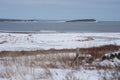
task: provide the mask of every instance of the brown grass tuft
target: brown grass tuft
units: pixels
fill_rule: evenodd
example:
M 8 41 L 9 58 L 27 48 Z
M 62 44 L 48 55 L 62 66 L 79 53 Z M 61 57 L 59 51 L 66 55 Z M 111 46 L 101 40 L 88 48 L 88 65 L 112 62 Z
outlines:
M 94 58 L 98 58 L 102 57 L 105 53 L 110 53 L 111 52 L 118 51 L 120 48 L 120 46 L 114 45 L 105 45 L 103 46 L 98 47 L 84 48 L 80 48 L 80 52 L 83 54 L 91 54 Z

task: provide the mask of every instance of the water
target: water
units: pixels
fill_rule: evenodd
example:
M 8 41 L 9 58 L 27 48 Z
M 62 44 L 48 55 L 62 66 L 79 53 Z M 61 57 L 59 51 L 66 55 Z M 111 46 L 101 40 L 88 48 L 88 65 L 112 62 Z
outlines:
M 34 22 L 22 22 L 24 23 L 20 22 L 0 22 L 0 30 L 3 31 L 1 30 L 8 31 L 50 31 L 65 32 L 120 32 L 120 21 L 103 21 L 99 22 L 95 22 L 97 23 L 93 22 L 88 22 L 90 23 L 84 22 L 67 22 L 69 23 L 61 22 L 50 23 Z

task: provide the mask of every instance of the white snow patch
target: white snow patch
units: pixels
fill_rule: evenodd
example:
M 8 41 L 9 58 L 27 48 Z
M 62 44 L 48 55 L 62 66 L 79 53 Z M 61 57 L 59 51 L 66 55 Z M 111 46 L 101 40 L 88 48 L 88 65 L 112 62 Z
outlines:
M 75 48 L 80 47 L 78 48 L 94 47 L 104 45 L 113 44 L 120 45 L 120 33 L 50 33 L 34 34 L 25 34 L 9 33 L 0 33 L 0 51 L 21 51 L 23 50 L 28 51 L 35 50 L 46 49 L 44 50 L 53 48 L 57 49 L 70 48 L 68 49 Z M 94 40 L 89 40 L 88 36 L 89 37 L 90 37 Z

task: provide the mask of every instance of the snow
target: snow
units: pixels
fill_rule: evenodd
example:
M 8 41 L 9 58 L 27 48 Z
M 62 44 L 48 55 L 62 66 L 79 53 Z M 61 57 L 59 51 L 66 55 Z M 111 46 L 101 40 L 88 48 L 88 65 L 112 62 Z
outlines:
M 36 50 L 45 49 L 45 50 L 54 48 L 55 49 L 60 49 L 67 48 L 65 49 L 77 48 L 77 47 L 81 48 L 92 47 L 99 46 L 103 45 L 112 44 L 120 45 L 120 33 L 41 33 L 35 34 L 31 33 L 27 34 L 8 33 L 0 33 L 0 51 L 20 51 L 24 50 L 27 51 Z M 89 41 L 89 37 L 93 39 L 91 39 Z
M 120 66 L 117 64 L 120 64 L 120 59 L 119 61 L 116 57 L 115 59 L 112 60 L 114 61 L 106 60 L 105 60 L 99 63 L 99 65 L 104 66 L 109 66 L 113 67 Z
M 102 78 L 106 77 L 107 79 L 108 80 L 115 79 L 112 78 L 115 76 L 112 76 L 114 72 L 115 75 L 119 77 L 120 73 L 120 71 L 117 75 L 116 71 L 112 70 L 109 70 L 109 72 L 106 70 L 99 70 L 95 69 L 91 70 L 89 69 L 85 69 L 84 66 L 80 65 L 79 68 L 80 69 L 73 68 L 69 66 L 67 66 L 67 64 L 62 65 L 63 62 L 62 61 L 58 59 L 58 57 L 61 58 L 68 56 L 70 57 L 68 58 L 75 56 L 75 54 L 73 53 L 65 54 L 67 53 L 57 53 L 55 54 L 40 54 L 29 56 L 22 56 L 14 57 L 10 56 L 4 57 L 0 57 L 0 80 L 103 80 Z M 47 64 L 51 64 L 51 63 L 58 66 L 59 67 L 54 68 L 50 68 Z M 100 63 L 102 63 L 104 65 L 101 61 Z M 106 60 L 105 62 L 107 63 Z M 55 64 L 58 63 L 60 64 Z M 66 65 L 67 67 L 64 66 Z
M 25 71 L 28 70 L 26 67 L 21 68 L 21 72 L 20 70 L 21 73 L 18 73 L 20 72 L 16 69 L 12 67 L 10 68 L 11 70 L 12 71 L 12 69 L 15 73 L 15 75 L 12 75 L 9 73 L 13 73 L 11 72 L 7 72 L 11 75 L 11 76 L 12 77 L 5 78 L 5 75 L 4 78 L 0 78 L 0 80 L 24 80 L 22 79 L 29 80 L 89 80 L 87 79 L 92 80 L 99 80 L 100 78 L 100 76 L 96 70 L 77 70 L 63 69 L 50 69 L 38 68 L 34 68 L 30 71 L 33 71 L 33 73 L 29 71 Z M 4 72 L 3 72 L 1 73 L 0 74 L 2 74 L 3 76 Z M 7 68 L 6 70 L 8 70 Z
M 80 69 L 76 70 L 72 68 L 65 64 L 63 65 L 61 60 L 57 59 L 60 58 L 61 58 L 69 56 L 69 58 L 71 58 L 75 57 L 75 54 L 73 53 L 66 54 L 62 53 L 56 54 L 43 54 L 31 56 L 25 56 L 13 57 L 9 56 L 5 57 L 0 57 L 0 80 L 102 80 L 102 76 L 103 78 L 105 77 L 109 80 L 110 80 L 111 76 L 114 73 L 110 72 L 113 70 L 109 70 L 109 73 L 105 71 L 107 71 L 108 70 L 101 71 L 95 70 L 97 69 L 92 70 L 84 69 L 82 65 L 81 65 Z M 0 51 L 20 51 L 25 50 L 27 51 L 45 49 L 45 50 L 48 49 L 56 48 L 54 49 L 73 48 L 78 48 L 76 47 L 82 48 L 98 46 L 111 44 L 120 45 L 120 33 L 47 33 L 35 34 L 31 33 L 27 34 L 9 33 L 0 33 Z M 114 68 L 117 64 L 119 67 L 120 61 L 120 60 L 116 58 L 115 58 L 111 60 L 105 60 L 103 61 L 97 60 L 92 63 L 94 65 L 109 66 L 113 66 Z M 56 67 L 58 68 L 50 68 L 47 66 L 46 65 L 51 63 L 58 66 Z M 91 57 L 91 55 L 81 55 L 79 56 L 84 56 Z M 112 53 L 112 54 L 116 53 L 117 55 L 120 51 Z M 109 56 L 110 54 L 111 53 L 107 53 L 106 56 Z
M 81 80 L 89 80 L 87 79 L 92 80 L 99 80 L 100 77 L 99 76 L 97 73 L 97 71 L 93 70 L 94 71 L 84 70 L 80 70 L 76 71 L 78 70 L 74 70 L 70 71 L 72 70 L 57 69 L 50 69 L 51 72 L 53 76 L 53 80 L 78 80 L 76 79 Z M 57 72 L 57 76 L 56 74 Z
M 114 68 L 120 65 L 120 59 L 119 59 L 115 56 L 114 58 L 110 58 L 110 56 L 111 54 L 115 55 L 120 53 L 120 51 L 116 51 L 111 53 L 106 53 L 104 56 L 106 56 L 110 59 L 106 59 L 104 60 L 98 59 L 93 62 L 93 65 L 97 65 L 104 66 L 113 67 Z

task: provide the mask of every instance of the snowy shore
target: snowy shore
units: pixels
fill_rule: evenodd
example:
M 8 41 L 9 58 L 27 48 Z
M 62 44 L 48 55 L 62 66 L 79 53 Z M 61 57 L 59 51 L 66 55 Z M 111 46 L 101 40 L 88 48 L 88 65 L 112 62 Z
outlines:
M 68 54 L 60 52 L 58 53 L 54 53 L 53 55 L 53 52 L 46 54 L 40 54 L 42 52 L 34 52 L 39 54 L 35 54 L 31 51 L 38 50 L 45 50 L 45 51 L 49 49 L 74 49 L 78 47 L 81 48 L 95 47 L 100 46 L 112 44 L 116 45 L 120 45 L 120 33 L 35 33 L 37 34 L 31 33 L 26 33 L 28 34 L 22 33 L 0 33 L 0 50 L 2 55 L 2 52 L 4 53 L 9 53 L 9 54 L 5 54 L 8 56 L 1 56 L 0 59 L 0 80 L 119 80 L 120 73 L 119 69 L 120 59 L 119 60 L 120 51 L 108 53 L 105 53 L 105 56 L 97 58 L 91 62 L 87 62 L 87 58 L 82 59 L 84 60 L 79 61 L 79 66 L 73 65 L 71 65 L 74 59 L 76 54 L 74 52 L 72 53 L 69 52 Z M 16 51 L 14 54 L 18 55 L 19 53 L 30 52 L 35 55 L 33 55 L 29 56 L 29 55 L 15 56 L 10 55 L 9 51 L 12 55 L 12 51 Z M 87 53 L 86 55 L 81 53 L 81 57 L 83 55 L 83 57 L 87 57 Z M 94 59 L 94 56 L 90 57 Z M 104 60 L 101 59 L 104 57 Z M 21 52 L 17 52 L 17 51 L 19 51 Z
M 105 45 L 111 44 L 120 45 L 120 33 L 49 33 L 35 34 L 31 33 L 27 34 L 8 33 L 0 33 L 0 51 L 20 51 L 24 50 L 27 51 L 36 50 L 40 50 L 57 49 L 70 49 L 79 47 L 80 48 L 84 48 L 100 46 Z

